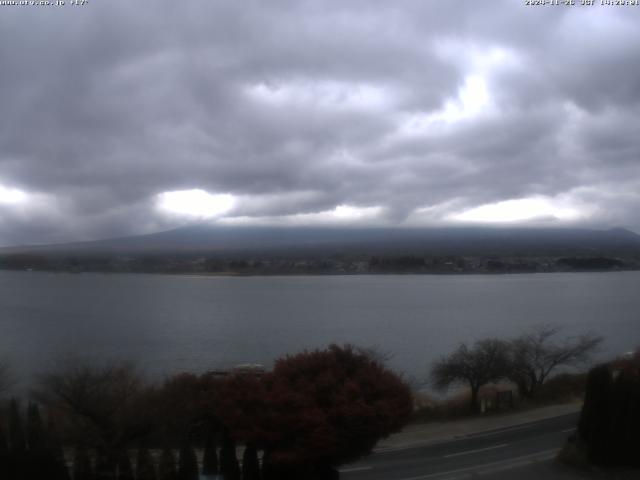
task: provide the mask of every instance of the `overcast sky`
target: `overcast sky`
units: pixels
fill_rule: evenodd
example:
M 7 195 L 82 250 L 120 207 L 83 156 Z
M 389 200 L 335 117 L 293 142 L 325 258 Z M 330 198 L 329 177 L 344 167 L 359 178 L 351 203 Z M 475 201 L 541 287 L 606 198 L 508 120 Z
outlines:
M 619 226 L 640 230 L 640 6 L 526 6 L 524 0 L 496 1 L 220 1 L 216 0 L 154 1 L 92 0 L 83 6 L 0 6 L 0 244 L 41 243 L 146 233 L 201 221 L 227 224 L 354 225 L 414 226 L 475 223 L 576 225 L 604 228 Z

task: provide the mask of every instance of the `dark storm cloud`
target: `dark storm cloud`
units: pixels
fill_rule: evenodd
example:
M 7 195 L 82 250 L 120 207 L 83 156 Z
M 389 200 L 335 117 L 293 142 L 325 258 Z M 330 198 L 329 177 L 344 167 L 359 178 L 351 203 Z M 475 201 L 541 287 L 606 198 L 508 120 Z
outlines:
M 148 232 L 194 220 L 158 209 L 158 194 L 170 191 L 201 189 L 212 194 L 233 194 L 234 206 L 218 221 L 331 221 L 331 212 L 341 205 L 355 209 L 345 218 L 383 224 L 415 224 L 446 221 L 449 216 L 485 204 L 536 196 L 580 211 L 576 221 L 605 226 L 616 224 L 640 228 L 637 212 L 640 144 L 634 129 L 640 110 L 640 31 L 636 28 L 640 8 L 527 7 L 516 1 L 492 2 L 491 7 L 474 2 L 327 2 L 295 1 L 263 2 L 128 2 L 116 0 L 91 3 L 84 7 L 0 7 L 0 243 L 60 241 Z M 26 200 L 2 199 L 16 189 L 26 193 Z

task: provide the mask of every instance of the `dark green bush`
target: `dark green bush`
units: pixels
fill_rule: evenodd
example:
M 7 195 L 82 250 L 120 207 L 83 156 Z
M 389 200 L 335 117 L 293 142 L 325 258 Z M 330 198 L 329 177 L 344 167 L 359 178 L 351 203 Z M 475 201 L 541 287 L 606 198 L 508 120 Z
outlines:
M 587 376 L 585 399 L 578 426 L 578 434 L 586 446 L 588 458 L 592 463 L 608 466 L 618 465 L 625 466 L 640 466 L 640 450 L 638 446 L 637 437 L 640 430 L 640 367 L 630 362 L 617 363 L 601 365 L 592 369 Z
M 183 444 L 180 450 L 178 469 L 178 478 L 181 480 L 198 480 L 198 467 L 197 458 L 194 450 L 187 444 Z

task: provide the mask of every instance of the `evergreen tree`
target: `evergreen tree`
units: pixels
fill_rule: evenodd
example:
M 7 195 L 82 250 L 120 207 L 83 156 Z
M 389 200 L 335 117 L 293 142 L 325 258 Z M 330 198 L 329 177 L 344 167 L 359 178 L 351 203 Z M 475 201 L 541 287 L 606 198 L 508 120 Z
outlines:
M 261 472 L 261 476 L 262 480 L 278 480 L 278 478 L 274 468 L 273 463 L 269 459 L 268 453 L 264 452 L 263 456 Z
M 137 457 L 136 465 L 137 480 L 156 480 L 157 478 L 154 464 L 150 453 L 147 448 L 141 448 L 138 450 Z
M 9 422 L 9 477 L 18 480 L 28 480 L 29 475 L 28 468 L 28 462 L 26 456 L 26 441 L 20 411 L 17 400 L 15 398 L 10 401 Z
M 608 365 L 601 365 L 592 369 L 587 376 L 585 391 L 585 399 L 578 426 L 578 432 L 587 445 L 588 455 L 593 462 L 603 464 L 608 462 L 608 447 L 610 428 L 612 377 Z
M 180 450 L 178 470 L 178 478 L 181 480 L 198 480 L 198 461 L 194 450 L 186 443 L 184 443 Z
M 61 445 L 55 449 L 54 454 L 53 460 L 51 463 L 52 468 L 48 480 L 70 480 L 69 472 L 64 455 L 64 453 Z
M 44 478 L 51 474 L 52 467 L 55 468 L 54 459 L 48 448 L 48 443 L 39 410 L 36 404 L 30 403 L 27 409 L 27 426 L 26 430 L 28 451 L 27 452 L 27 459 L 25 467 L 25 471 L 27 478 L 39 479 Z
M 10 409 L 10 423 L 9 427 L 10 431 L 10 450 L 14 457 L 23 457 L 26 451 L 26 442 L 21 417 L 17 400 L 15 398 L 11 400 Z
M 257 450 L 253 444 L 248 444 L 245 449 L 243 454 L 242 475 L 242 480 L 260 480 L 260 468 Z
M 98 452 L 95 468 L 95 476 L 96 480 L 114 480 L 116 477 L 116 463 L 113 458 L 105 452 Z
M 73 480 L 94 480 L 94 473 L 93 468 L 90 457 L 86 448 L 82 447 L 77 447 L 74 452 L 73 473 Z
M 161 454 L 158 471 L 158 480 L 177 480 L 178 477 L 177 474 L 176 464 L 174 455 L 171 449 L 165 448 Z
M 222 442 L 220 453 L 220 472 L 223 476 L 225 480 L 240 480 L 240 470 L 236 454 L 236 443 L 229 433 L 228 429 L 224 429 L 223 433 Z
M 0 478 L 10 478 L 11 473 L 9 468 L 11 467 L 9 449 L 6 437 L 3 430 L 0 424 Z
M 610 434 L 607 444 L 607 463 L 618 465 L 636 466 L 640 464 L 637 436 L 639 424 L 637 411 L 640 400 L 639 392 L 640 376 L 638 372 L 624 371 L 619 372 L 612 385 Z
M 36 404 L 30 403 L 27 410 L 27 441 L 28 447 L 31 452 L 42 452 L 46 451 L 47 444 L 45 432 L 39 409 Z
M 211 432 L 207 435 L 207 439 L 205 443 L 203 458 L 202 475 L 214 475 L 218 474 L 218 464 L 217 447 L 214 434 L 215 433 Z
M 117 469 L 118 472 L 117 477 L 118 480 L 134 480 L 133 471 L 128 453 L 127 454 L 126 450 L 119 455 Z
M 640 451 L 638 448 L 638 435 L 640 431 L 640 371 L 636 371 L 633 379 L 632 380 L 633 384 L 631 390 L 630 408 L 627 420 L 627 444 L 626 457 L 630 460 L 629 464 L 635 467 L 640 467 Z
M 61 441 L 56 434 L 56 429 L 51 416 L 49 416 L 47 425 L 46 446 L 48 459 L 48 463 L 50 470 L 48 480 L 70 480 L 70 477 L 65 458 L 63 446 Z

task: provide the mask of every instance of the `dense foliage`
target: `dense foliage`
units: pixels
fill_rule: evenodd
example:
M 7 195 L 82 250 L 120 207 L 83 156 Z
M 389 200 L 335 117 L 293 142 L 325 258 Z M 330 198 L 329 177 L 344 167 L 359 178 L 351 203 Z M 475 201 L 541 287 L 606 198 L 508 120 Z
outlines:
M 369 453 L 379 439 L 401 428 L 408 420 L 412 411 L 412 394 L 403 381 L 384 366 L 385 357 L 374 351 L 332 345 L 328 349 L 302 353 L 277 360 L 272 372 L 245 370 L 175 375 L 156 385 L 145 383 L 134 368 L 127 364 L 98 365 L 80 361 L 65 362 L 42 376 L 34 394 L 57 424 L 55 430 L 45 426 L 37 406 L 31 404 L 24 415 L 15 400 L 0 418 L 0 478 L 27 480 L 39 478 L 86 480 L 100 479 L 139 480 L 195 480 L 199 474 L 220 474 L 229 480 L 305 478 L 309 480 L 335 478 L 336 466 Z M 202 466 L 198 465 L 194 447 L 203 449 Z M 62 445 L 66 448 L 71 471 L 66 471 Z M 243 449 L 242 469 L 237 457 L 237 446 Z
M 41 418 L 39 408 L 34 404 L 28 405 L 25 427 L 24 417 L 17 401 L 13 400 L 10 405 L 9 412 L 9 424 L 8 435 L 5 435 L 2 427 L 0 424 L 0 478 L 12 480 L 38 480 L 45 478 L 52 480 L 68 480 L 69 474 L 61 454 L 61 449 L 51 430 L 45 427 Z
M 638 447 L 638 432 L 640 432 L 640 354 L 636 353 L 633 357 L 628 358 L 609 364 L 596 367 L 590 371 L 587 380 L 585 399 L 579 423 L 578 434 L 587 446 L 587 455 L 593 463 L 605 465 L 621 465 L 640 466 L 640 459 Z
M 332 345 L 328 349 L 301 353 L 277 361 L 273 371 L 260 379 L 233 377 L 226 383 L 222 406 L 227 424 L 238 439 L 260 446 L 265 451 L 266 459 L 275 465 L 296 467 L 302 465 L 320 467 L 335 466 L 358 458 L 369 453 L 379 439 L 399 429 L 407 422 L 412 411 L 412 397 L 409 389 L 402 380 L 369 355 L 350 346 L 342 347 Z

